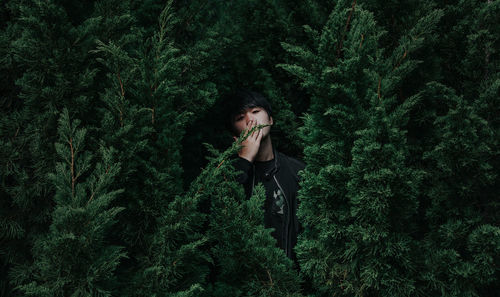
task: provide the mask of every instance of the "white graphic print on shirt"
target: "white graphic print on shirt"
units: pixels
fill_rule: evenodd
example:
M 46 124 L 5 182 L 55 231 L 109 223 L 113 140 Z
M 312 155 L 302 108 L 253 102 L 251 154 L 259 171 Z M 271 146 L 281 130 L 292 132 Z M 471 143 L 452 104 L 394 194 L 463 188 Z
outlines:
M 273 212 L 283 215 L 284 203 L 284 196 L 280 189 L 279 188 L 275 190 L 273 194 Z

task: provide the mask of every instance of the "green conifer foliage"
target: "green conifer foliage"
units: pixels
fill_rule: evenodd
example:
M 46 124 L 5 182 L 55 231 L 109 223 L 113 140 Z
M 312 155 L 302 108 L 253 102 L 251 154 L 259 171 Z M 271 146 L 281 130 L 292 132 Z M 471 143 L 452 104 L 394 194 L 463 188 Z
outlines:
M 109 296 L 113 287 L 115 278 L 114 272 L 120 260 L 125 254 L 122 247 L 110 245 L 108 241 L 110 229 L 115 222 L 116 215 L 122 208 L 110 206 L 111 202 L 124 190 L 114 190 L 109 187 L 120 171 L 120 164 L 113 161 L 113 150 L 100 147 L 102 157 L 93 167 L 94 156 L 84 147 L 86 130 L 79 127 L 79 120 L 70 121 L 68 110 L 64 109 L 59 120 L 59 141 L 54 145 L 61 162 L 57 163 L 55 172 L 48 176 L 56 189 L 54 199 L 55 205 L 48 234 L 40 236 L 35 240 L 33 251 L 34 263 L 30 268 L 19 267 L 14 270 L 14 279 L 20 283 L 19 289 L 29 296 Z
M 236 181 L 236 175 L 240 172 L 235 172 L 232 163 L 235 154 L 241 146 L 241 141 L 245 139 L 244 134 L 231 147 L 221 153 L 207 143 L 207 148 L 212 154 L 208 165 L 193 183 L 189 194 L 203 203 L 210 205 L 207 234 L 210 248 L 210 253 L 214 263 L 211 279 L 203 296 L 300 296 L 300 280 L 297 273 L 292 266 L 292 261 L 286 257 L 282 250 L 276 247 L 275 241 L 270 233 L 272 229 L 265 229 L 263 219 L 263 208 L 265 197 L 265 192 L 262 185 L 256 186 L 254 195 L 247 200 L 242 186 Z
M 12 16 L 12 21 L 7 28 L 11 38 L 6 56 L 12 64 L 12 71 L 19 74 L 12 89 L 17 96 L 7 108 L 6 118 L 2 117 L 2 134 L 7 146 L 5 159 L 10 165 L 6 168 L 4 188 L 7 196 L 6 203 L 11 210 L 17 209 L 15 216 L 7 215 L 23 230 L 26 241 L 15 242 L 19 250 L 23 250 L 20 245 L 29 244 L 30 233 L 36 234 L 45 230 L 50 215 L 50 197 L 53 193 L 53 188 L 47 177 L 56 159 L 53 143 L 56 139 L 58 109 L 62 106 L 66 96 L 73 90 L 70 86 L 81 82 L 80 87 L 86 87 L 95 73 L 91 68 L 86 71 L 64 75 L 60 68 L 64 64 L 71 65 L 76 68 L 81 57 L 76 51 L 71 51 L 70 43 L 77 39 L 78 34 L 70 23 L 62 8 L 51 1 L 41 2 L 23 2 L 11 1 L 7 6 Z M 21 262 L 28 259 L 20 255 L 14 262 Z M 75 94 L 81 93 L 74 88 Z
M 477 104 L 471 105 L 462 97 L 457 95 L 453 90 L 441 85 L 434 86 L 440 97 L 441 104 L 448 107 L 446 115 L 438 116 L 434 122 L 439 141 L 432 150 L 425 153 L 423 158 L 430 161 L 431 166 L 428 170 L 429 176 L 428 181 L 430 185 L 425 190 L 430 204 L 426 212 L 429 231 L 424 242 L 427 250 L 425 263 L 426 271 L 422 276 L 428 283 L 428 290 L 448 296 L 479 296 L 493 292 L 498 276 L 498 269 L 500 245 L 500 230 L 496 223 L 498 219 L 498 204 L 495 200 L 492 190 L 498 182 L 498 175 L 493 166 L 498 160 L 498 138 L 488 121 L 478 115 Z
M 352 162 L 349 172 L 350 179 L 347 185 L 347 196 L 350 208 L 350 218 L 344 232 L 346 242 L 339 259 L 343 262 L 348 259 L 350 263 L 339 283 L 345 293 L 357 295 L 373 295 L 407 296 L 415 293 L 418 264 L 414 259 L 418 259 L 419 249 L 412 235 L 416 231 L 415 221 L 418 204 L 417 197 L 419 185 L 423 172 L 407 166 L 408 151 L 405 141 L 405 133 L 399 129 L 398 125 L 404 113 L 385 114 L 383 104 L 373 93 L 373 107 L 367 129 L 355 132 L 359 137 L 354 143 L 352 151 Z
M 235 1 L 220 2 L 217 8 L 219 14 L 218 23 L 215 24 L 217 31 L 221 32 L 230 42 L 224 49 L 224 59 L 219 62 L 225 74 L 219 84 L 222 88 L 229 89 L 234 88 L 233 84 L 244 86 L 254 89 L 260 89 L 274 107 L 276 124 L 273 128 L 280 132 L 275 134 L 274 141 L 277 145 L 283 141 L 283 136 L 294 140 L 289 142 L 301 148 L 296 133 L 299 123 L 293 109 L 300 109 L 300 104 L 303 99 L 297 95 L 294 86 L 286 82 L 283 72 L 275 70 L 274 64 L 283 63 L 286 53 L 279 45 L 279 41 L 284 40 L 292 41 L 300 31 L 295 29 L 294 7 L 286 1 L 278 0 L 271 1 L 239 0 Z M 283 84 L 277 84 L 276 80 L 281 80 Z
M 67 107 L 71 114 L 85 121 L 85 124 L 99 122 L 92 116 L 98 87 L 96 81 L 98 75 L 96 60 L 87 53 L 91 48 L 95 47 L 95 37 L 105 36 L 108 40 L 115 38 L 118 30 L 128 26 L 127 22 L 118 22 L 117 18 L 122 14 L 126 1 L 114 6 L 112 1 L 105 0 L 76 5 L 67 2 L 53 1 L 13 1 L 2 1 L 2 15 L 8 17 L 8 22 L 2 24 L 2 38 L 8 38 L 2 44 L 2 73 L 8 77 L 2 80 L 2 108 L 0 120 L 2 178 L 2 210 L 1 219 L 6 232 L 2 234 L 2 267 L 8 268 L 20 264 L 27 265 L 32 259 L 30 250 L 34 240 L 39 236 L 46 233 L 50 222 L 55 188 L 48 178 L 49 173 L 54 171 L 54 165 L 58 158 L 53 144 L 57 139 L 57 119 L 63 107 Z M 113 7 L 113 12 L 105 11 L 103 3 Z M 91 143 L 96 136 L 89 132 L 89 140 Z M 14 294 L 12 285 L 5 291 Z M 8 278 L 2 277 L 2 288 Z M 104 24 L 107 30 L 102 30 Z
M 6 0 L 0 2 L 0 290 L 0 296 L 393 296 L 494 296 L 499 291 L 500 261 L 500 213 L 498 195 L 500 180 L 500 111 L 499 0 L 402 1 L 356 0 L 320 1 L 273 0 L 269 1 L 150 0 L 42 1 Z M 273 147 L 304 160 L 307 166 L 301 175 L 298 215 L 303 228 L 296 247 L 299 268 L 279 249 L 263 222 L 264 188 L 258 184 L 248 200 L 231 164 L 245 136 L 235 142 L 222 130 L 223 104 L 218 100 L 232 88 L 241 86 L 261 91 L 273 105 Z
M 127 193 L 123 199 L 126 210 L 120 218 L 120 231 L 117 240 L 124 243 L 130 252 L 130 260 L 124 262 L 121 270 L 120 280 L 123 284 L 121 294 L 128 296 L 148 296 L 177 294 L 189 296 L 198 292 L 208 272 L 209 256 L 198 248 L 205 240 L 199 232 L 204 219 L 192 197 L 184 197 L 181 162 L 182 142 L 187 124 L 195 122 L 214 102 L 216 91 L 214 84 L 208 79 L 212 72 L 207 59 L 218 55 L 215 40 L 209 36 L 193 45 L 188 51 L 178 47 L 174 33 L 182 17 L 175 13 L 170 0 L 160 15 L 157 29 L 151 38 L 140 33 L 128 44 L 120 46 L 100 42 L 95 53 L 108 70 L 108 86 L 101 98 L 107 107 L 102 110 L 103 118 L 102 126 L 106 142 L 122 150 L 121 159 L 125 173 L 120 183 Z
M 458 0 L 450 3 L 442 4 L 438 2 L 446 10 L 445 21 L 440 28 L 440 34 L 442 41 L 437 45 L 440 49 L 444 75 L 444 80 L 447 85 L 458 91 L 459 94 L 463 94 L 465 99 L 475 101 L 479 93 L 480 85 L 491 85 L 488 81 L 498 75 L 499 63 L 498 54 L 500 25 L 498 21 L 499 1 L 484 1 L 478 0 L 470 1 Z
M 444 84 L 433 84 L 428 97 L 441 107 L 426 121 L 434 128 L 423 157 L 428 174 L 424 190 L 427 207 L 425 214 L 429 230 L 425 238 L 426 254 L 425 271 L 422 275 L 426 282 L 426 291 L 444 296 L 488 296 L 498 291 L 499 236 L 498 215 L 499 211 L 496 195 L 499 183 L 498 169 L 499 157 L 498 99 L 499 95 L 498 49 L 500 24 L 497 17 L 500 6 L 498 1 L 457 1 L 446 5 L 445 24 L 440 28 L 444 40 L 438 45 L 442 50 Z
M 336 295 L 355 296 L 407 296 L 419 293 L 418 289 L 419 250 L 413 235 L 417 230 L 416 222 L 419 188 L 424 172 L 411 166 L 405 128 L 408 114 L 420 100 L 419 89 L 409 98 L 400 98 L 397 93 L 405 79 L 418 65 L 418 61 L 407 58 L 422 46 L 441 16 L 441 11 L 433 11 L 418 20 L 406 34 L 400 37 L 396 48 L 381 49 L 380 39 L 384 30 L 375 24 L 373 15 L 354 1 L 338 1 L 321 32 L 305 26 L 310 35 L 312 47 L 283 44 L 286 49 L 298 57 L 298 64 L 278 65 L 300 78 L 302 86 L 312 94 L 311 110 L 306 114 L 302 137 L 306 144 L 304 152 L 307 166 L 303 174 L 302 188 L 299 195 L 301 203 L 298 214 L 304 225 L 304 231 L 299 240 L 296 250 L 304 276 L 312 281 L 314 289 L 322 296 Z
M 16 151 L 16 147 L 20 144 L 18 136 L 18 128 L 16 119 L 20 115 L 16 113 L 18 106 L 16 98 L 16 93 L 17 89 L 14 83 L 21 74 L 16 72 L 16 66 L 11 55 L 9 45 L 15 33 L 13 27 L 10 23 L 12 18 L 6 6 L 5 1 L 0 4 L 0 122 L 0 160 L 1 160 L 0 171 L 0 275 L 7 275 L 11 264 L 21 258 L 25 257 L 29 254 L 29 250 L 19 247 L 24 242 L 25 230 L 23 227 L 25 217 L 21 215 L 22 204 L 17 206 L 9 197 L 9 188 L 12 184 L 18 168 L 15 164 L 20 157 L 20 153 Z M 0 296 L 6 296 L 12 293 L 12 287 L 10 286 L 6 277 L 0 278 Z M 17 216 L 11 215 L 15 212 Z
M 274 123 L 272 131 L 273 144 L 283 152 L 293 155 L 301 154 L 302 144 L 297 133 L 301 121 L 297 116 L 308 107 L 308 99 L 284 71 L 275 67 L 276 63 L 285 63 L 290 55 L 280 47 L 279 41 L 295 42 L 303 33 L 299 28 L 302 15 L 309 13 L 296 8 L 301 5 L 308 6 L 302 1 L 286 1 L 282 0 L 264 1 L 246 0 L 224 1 L 215 1 L 195 0 L 179 8 L 186 11 L 188 18 L 182 22 L 187 32 L 183 39 L 183 44 L 189 46 L 186 35 L 196 40 L 211 32 L 217 32 L 217 38 L 220 54 L 218 58 L 212 60 L 211 66 L 218 75 L 211 78 L 216 84 L 220 94 L 225 94 L 237 87 L 243 87 L 260 91 L 270 102 L 273 108 Z M 196 171 L 187 171 L 187 182 L 194 180 L 199 171 L 199 164 L 207 163 L 203 156 L 207 153 L 198 143 L 205 142 L 214 143 L 219 150 L 231 145 L 232 137 L 228 132 L 213 134 L 212 127 L 219 127 L 223 125 L 214 119 L 213 114 L 224 114 L 219 107 L 225 103 L 217 101 L 214 109 L 204 119 L 208 126 L 189 126 L 189 134 L 183 142 L 188 154 L 183 160 L 187 167 L 194 167 Z

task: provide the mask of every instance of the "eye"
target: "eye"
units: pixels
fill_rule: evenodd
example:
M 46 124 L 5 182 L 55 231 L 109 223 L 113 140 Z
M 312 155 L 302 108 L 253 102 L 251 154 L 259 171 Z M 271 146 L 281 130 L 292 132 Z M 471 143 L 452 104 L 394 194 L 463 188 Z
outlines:
M 243 116 L 239 115 L 241 116 L 237 116 L 235 119 L 235 121 L 239 121 L 243 119 Z
M 260 110 L 258 109 L 253 111 L 254 114 L 260 112 Z

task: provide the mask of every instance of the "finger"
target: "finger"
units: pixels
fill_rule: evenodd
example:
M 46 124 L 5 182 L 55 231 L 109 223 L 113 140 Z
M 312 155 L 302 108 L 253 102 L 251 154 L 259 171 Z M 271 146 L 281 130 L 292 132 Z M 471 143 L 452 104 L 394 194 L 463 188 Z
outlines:
M 255 142 L 258 136 L 258 131 L 256 128 L 252 134 L 252 138 Z
M 233 135 L 233 140 L 236 141 L 237 141 L 238 138 L 234 136 Z
M 262 132 L 263 128 L 261 128 L 260 130 L 259 128 L 259 133 L 257 137 L 257 140 L 260 141 L 261 140 L 263 135 L 263 130 Z
M 259 127 L 258 130 L 261 135 L 262 133 L 262 131 L 264 127 Z M 258 126 L 261 124 L 256 125 Z
M 252 120 L 251 129 L 253 129 L 256 125 L 256 121 Z M 254 130 L 251 135 L 252 138 L 255 138 L 256 137 L 255 133 L 256 131 Z
M 251 122 L 247 123 L 246 128 L 243 130 L 244 134 L 242 135 L 246 136 L 247 136 L 247 135 L 250 130 L 251 126 Z
M 262 138 L 263 132 L 261 128 L 259 131 L 258 137 L 257 135 L 257 140 L 255 140 L 259 143 L 260 143 Z

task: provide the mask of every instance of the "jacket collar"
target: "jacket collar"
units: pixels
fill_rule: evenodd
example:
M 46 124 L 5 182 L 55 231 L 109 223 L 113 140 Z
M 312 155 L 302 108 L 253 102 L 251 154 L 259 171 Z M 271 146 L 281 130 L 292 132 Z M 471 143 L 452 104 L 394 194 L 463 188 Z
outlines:
M 273 146 L 274 164 L 274 166 L 265 173 L 264 176 L 267 179 L 269 179 L 275 174 L 279 171 L 280 165 L 280 157 L 278 152 Z

